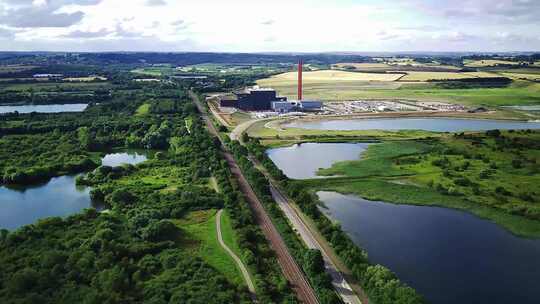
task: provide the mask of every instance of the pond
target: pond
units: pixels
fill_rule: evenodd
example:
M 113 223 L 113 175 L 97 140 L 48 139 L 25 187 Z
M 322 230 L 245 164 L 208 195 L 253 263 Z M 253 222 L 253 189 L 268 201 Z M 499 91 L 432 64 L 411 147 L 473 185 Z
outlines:
M 511 121 L 478 119 L 431 118 L 375 118 L 373 119 L 330 120 L 304 121 L 300 120 L 285 124 L 283 127 L 322 130 L 369 130 L 373 129 L 382 130 L 422 130 L 440 132 L 479 131 L 497 129 L 540 129 L 540 122 Z
M 320 208 L 328 216 L 340 222 L 344 230 L 350 235 L 354 242 L 366 250 L 372 262 L 384 265 L 397 274 L 399 278 L 425 296 L 429 303 L 436 304 L 465 303 L 478 303 L 505 304 L 509 303 L 536 304 L 540 298 L 540 240 L 534 240 L 517 237 L 491 222 L 457 210 L 433 207 L 402 205 L 368 201 L 358 197 L 322 191 L 317 194 L 328 209 Z
M 125 152 L 111 153 L 107 154 L 102 160 L 102 166 L 109 166 L 113 167 L 115 166 L 119 166 L 123 164 L 136 164 L 145 161 L 147 158 L 145 152 L 134 150 L 129 150 Z
M 0 186 L 0 228 L 10 229 L 15 229 L 23 225 L 30 224 L 41 218 L 56 216 L 66 216 L 77 213 L 86 208 L 92 207 L 92 202 L 89 195 L 91 188 L 87 187 L 77 186 L 75 180 L 77 175 L 67 175 L 53 178 L 44 184 L 20 187 L 12 187 Z M 146 160 L 146 156 L 138 152 L 124 152 L 108 154 L 102 159 L 104 165 L 115 166 L 125 163 L 136 164 Z M 103 206 L 93 206 L 99 209 Z
M 284 173 L 287 177 L 294 179 L 300 179 L 317 178 L 316 172 L 321 168 L 330 168 L 335 162 L 359 159 L 361 155 L 368 147 L 370 143 L 303 143 L 294 145 L 289 147 L 277 148 L 267 150 L 267 154 L 270 158 Z
M 11 113 L 16 111 L 19 113 L 29 113 L 33 112 L 44 113 L 49 113 L 72 112 L 82 112 L 87 108 L 88 104 L 51 104 L 49 105 L 13 105 L 15 106 L 0 105 L 0 114 L 5 113 Z

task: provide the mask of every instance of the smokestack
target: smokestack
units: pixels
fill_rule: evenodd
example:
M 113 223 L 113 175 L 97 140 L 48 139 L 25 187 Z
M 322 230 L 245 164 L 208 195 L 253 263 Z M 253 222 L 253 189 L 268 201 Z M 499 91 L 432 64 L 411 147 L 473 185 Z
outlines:
M 302 93 L 303 89 L 302 85 L 302 81 L 303 63 L 301 58 L 298 63 L 298 100 L 301 101 L 302 99 Z

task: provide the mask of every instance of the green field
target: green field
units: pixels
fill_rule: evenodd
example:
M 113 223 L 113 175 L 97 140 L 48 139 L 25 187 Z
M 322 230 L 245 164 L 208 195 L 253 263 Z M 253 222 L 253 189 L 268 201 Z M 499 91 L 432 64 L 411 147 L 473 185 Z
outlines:
M 524 64 L 524 62 L 511 61 L 507 60 L 497 59 L 485 59 L 483 60 L 466 60 L 464 61 L 464 65 L 468 67 L 486 67 L 502 65 L 515 65 Z
M 137 108 L 135 115 L 139 116 L 146 115 L 149 113 L 150 108 L 150 104 L 149 103 L 145 103 L 141 105 Z
M 63 82 L 59 83 L 55 82 L 41 82 L 37 83 L 17 84 L 0 84 L 0 91 L 26 91 L 31 89 L 35 91 L 56 91 L 59 89 L 66 91 L 75 90 L 93 90 L 106 87 L 110 87 L 111 83 L 107 82 Z
M 174 73 L 175 69 L 170 66 L 154 66 L 152 67 L 146 67 L 132 70 L 131 72 L 137 74 L 159 77 L 162 76 L 171 75 Z
M 212 266 L 222 273 L 232 282 L 237 285 L 245 285 L 245 281 L 233 260 L 220 245 L 217 238 L 216 225 L 216 210 L 204 210 L 200 211 L 194 211 L 188 214 L 185 219 L 176 220 L 174 221 L 177 226 L 187 233 L 190 238 L 198 241 L 198 245 L 193 247 L 197 254 Z M 222 227 L 223 238 L 227 245 L 238 255 L 240 251 L 231 226 L 229 218 L 226 213 L 222 215 Z
M 435 140 L 411 140 L 395 142 L 386 142 L 371 145 L 360 160 L 335 163 L 331 168 L 319 170 L 318 174 L 329 176 L 336 175 L 340 178 L 318 179 L 298 182 L 317 190 L 327 190 L 356 194 L 368 199 L 408 204 L 435 205 L 466 210 L 494 221 L 516 234 L 536 237 L 540 236 L 540 209 L 538 198 L 540 191 L 540 145 L 540 132 L 508 131 L 499 136 L 477 133 L 460 136 L 447 135 Z
M 500 75 L 492 73 L 484 72 L 435 72 L 413 71 L 404 71 L 407 75 L 401 78 L 400 81 L 417 81 L 421 82 L 437 80 L 452 80 L 474 78 L 496 77 Z

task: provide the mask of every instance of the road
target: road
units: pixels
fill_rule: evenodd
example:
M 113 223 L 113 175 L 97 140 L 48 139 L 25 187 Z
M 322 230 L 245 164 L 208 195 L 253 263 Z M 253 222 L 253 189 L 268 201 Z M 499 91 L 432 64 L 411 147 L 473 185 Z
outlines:
M 350 285 L 334 263 L 325 249 L 317 240 L 314 236 L 306 223 L 302 219 L 296 211 L 289 203 L 288 199 L 271 183 L 270 188 L 273 197 L 276 201 L 281 209 L 287 217 L 294 228 L 300 236 L 308 248 L 320 250 L 323 257 L 326 272 L 331 275 L 333 287 L 345 303 L 356 304 L 367 304 L 369 299 L 362 293 L 362 300 L 357 296 Z
M 221 216 L 224 210 L 220 209 L 216 216 L 216 229 L 219 243 L 224 250 L 231 256 L 237 265 L 241 272 L 248 287 L 251 297 L 254 302 L 257 302 L 255 294 L 256 294 L 255 287 L 248 271 L 246 267 L 239 257 L 227 246 L 223 240 L 222 236 L 221 227 Z
M 240 141 L 241 140 L 240 136 L 254 123 L 260 120 L 258 119 L 254 119 L 245 122 L 235 127 L 231 133 L 230 132 L 230 136 L 231 140 L 236 140 Z
M 265 209 L 241 171 L 230 151 L 229 153 L 211 120 L 208 116 L 206 109 L 201 103 L 197 95 L 190 91 L 190 96 L 199 110 L 204 121 L 210 133 L 217 137 L 222 142 L 222 152 L 224 157 L 227 162 L 233 177 L 237 180 L 239 189 L 244 195 L 253 212 L 255 221 L 260 227 L 271 247 L 274 251 L 279 264 L 285 277 L 290 283 L 298 298 L 301 302 L 309 304 L 317 304 L 319 303 L 313 290 L 309 284 L 304 274 L 290 253 L 279 233 L 273 224 Z

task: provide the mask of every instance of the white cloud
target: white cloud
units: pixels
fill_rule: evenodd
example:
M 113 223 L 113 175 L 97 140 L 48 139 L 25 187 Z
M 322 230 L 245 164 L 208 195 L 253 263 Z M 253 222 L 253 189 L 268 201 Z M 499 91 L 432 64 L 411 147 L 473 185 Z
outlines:
M 458 3 L 435 0 L 371 1 L 364 1 L 360 4 L 347 0 L 326 1 L 320 0 L 284 0 L 262 1 L 238 0 L 217 1 L 213 0 L 185 0 L 179 1 L 143 0 L 0 0 L 0 28 L 10 31 L 19 27 L 23 32 L 10 33 L 12 43 L 2 45 L 7 49 L 28 48 L 34 41 L 34 48 L 39 49 L 51 45 L 58 49 L 73 50 L 83 48 L 108 50 L 117 49 L 136 51 L 155 47 L 157 51 L 181 51 L 185 50 L 250 52 L 271 51 L 391 51 L 410 50 L 419 51 L 492 50 L 522 48 L 523 44 L 517 37 L 523 37 L 522 33 L 540 32 L 540 24 L 529 16 L 540 13 L 540 1 L 517 1 L 500 0 L 496 6 L 487 0 L 465 0 Z M 539 39 L 532 39 L 527 49 L 540 49 Z M 477 14 L 471 19 L 469 14 Z M 506 33 L 504 37 L 496 33 Z

